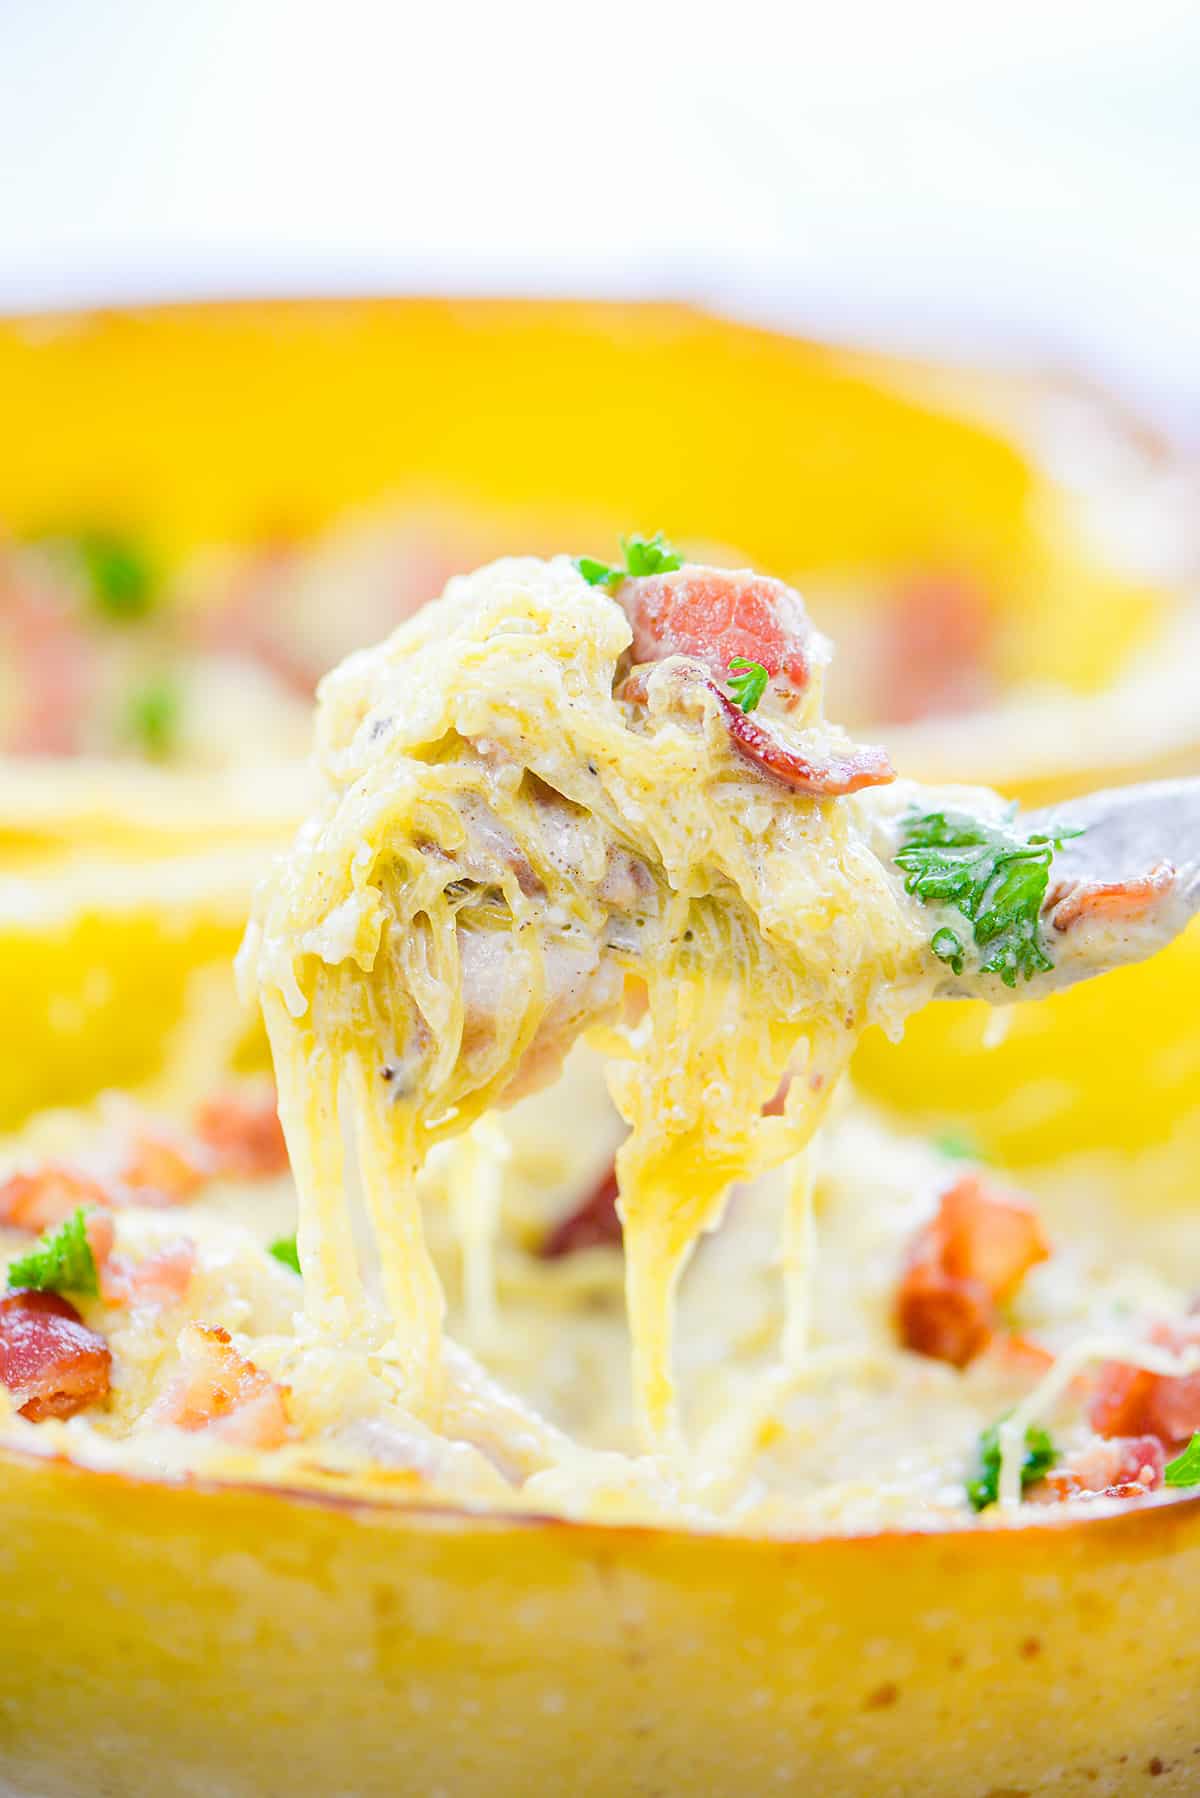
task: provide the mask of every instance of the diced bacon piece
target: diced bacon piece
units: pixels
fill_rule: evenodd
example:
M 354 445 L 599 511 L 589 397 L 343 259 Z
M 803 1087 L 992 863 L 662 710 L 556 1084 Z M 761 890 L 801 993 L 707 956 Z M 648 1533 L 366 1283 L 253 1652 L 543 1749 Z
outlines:
M 1172 891 L 1177 879 L 1177 869 L 1165 859 L 1157 864 L 1144 877 L 1117 882 L 1082 881 L 1057 888 L 1050 896 L 1043 909 L 1057 932 L 1065 933 L 1080 922 L 1131 922 L 1140 919 Z
M 210 1153 L 214 1174 L 249 1179 L 267 1177 L 286 1171 L 288 1155 L 274 1095 L 260 1099 L 235 1093 L 225 1093 L 211 1098 L 200 1105 L 194 1117 L 194 1128 L 198 1139 Z
M 652 663 L 673 655 L 695 656 L 720 680 L 728 679 L 730 659 L 740 657 L 759 663 L 773 679 L 785 703 L 792 703 L 808 688 L 814 632 L 800 595 L 780 581 L 746 571 L 733 572 L 689 565 L 675 572 L 624 580 L 616 593 L 633 627 L 633 660 Z
M 103 1399 L 110 1389 L 111 1353 L 103 1338 L 87 1327 L 73 1305 L 56 1293 L 20 1290 L 0 1296 L 0 1380 L 11 1392 L 21 1415 L 34 1422 L 67 1417 Z
M 97 1258 L 101 1295 L 106 1303 L 114 1306 L 161 1308 L 180 1302 L 186 1295 L 196 1268 L 196 1248 L 189 1239 L 180 1237 L 138 1261 L 121 1254 L 110 1254 L 102 1263 Z
M 238 1352 L 225 1328 L 194 1323 L 187 1326 L 180 1336 L 181 1369 L 150 1414 L 153 1421 L 192 1433 L 207 1431 L 236 1446 L 265 1450 L 280 1446 L 289 1434 L 284 1389 Z
M 878 683 L 872 715 L 892 723 L 907 724 L 929 717 L 966 713 L 991 700 L 995 682 L 991 664 L 995 630 L 994 615 L 981 588 L 967 576 L 945 573 L 924 574 L 907 582 L 888 604 L 881 630 Z
M 1091 1425 L 1101 1436 L 1112 1437 L 1148 1434 L 1172 1448 L 1183 1446 L 1200 1427 L 1200 1372 L 1174 1376 L 1156 1374 L 1125 1363 L 1111 1362 L 1101 1366 L 1089 1414 Z M 1154 1346 L 1179 1354 L 1200 1344 L 1200 1328 L 1182 1329 L 1163 1323 L 1151 1328 L 1148 1339 Z
M 897 1295 L 896 1322 L 902 1343 L 917 1352 L 963 1368 L 987 1347 L 999 1327 L 998 1304 L 1012 1295 L 1027 1271 L 1051 1252 L 1033 1211 L 1018 1198 L 990 1193 L 976 1174 L 965 1174 L 943 1195 L 936 1216 L 916 1236 Z
M 976 1174 L 965 1174 L 943 1196 L 934 1227 L 938 1234 L 941 1264 L 950 1276 L 979 1280 L 997 1302 L 1009 1298 L 1031 1267 L 1049 1257 L 1050 1248 L 1034 1210 L 1018 1197 L 993 1193 Z
M 163 1130 L 142 1128 L 135 1136 L 129 1153 L 121 1168 L 121 1178 L 137 1202 L 174 1204 L 189 1199 L 210 1176 L 211 1170 L 205 1157 L 192 1145 Z
M 542 1259 L 559 1259 L 580 1250 L 597 1246 L 620 1246 L 623 1239 L 621 1222 L 617 1210 L 618 1184 L 614 1165 L 601 1179 L 587 1198 L 552 1229 L 542 1244 L 539 1252 Z
M 995 1363 L 1002 1372 L 1023 1377 L 1034 1383 L 1045 1375 L 1054 1364 L 1055 1358 L 1051 1351 L 1033 1340 L 1017 1332 L 1001 1332 L 989 1347 Z
M 1077 1452 L 1064 1464 L 1052 1470 L 1028 1495 L 1036 1502 L 1060 1502 L 1082 1495 L 1122 1498 L 1142 1497 L 1161 1486 L 1166 1457 L 1161 1441 L 1152 1435 L 1093 1441 Z
M 50 591 L 37 590 L 21 577 L 0 578 L 0 635 L 16 675 L 14 685 L 21 702 L 21 710 L 8 729 L 4 747 L 9 753 L 63 755 L 77 754 L 83 746 L 84 727 L 91 694 L 94 659 L 86 635 L 66 601 Z
M 735 748 L 759 769 L 795 791 L 814 797 L 840 797 L 873 786 L 891 783 L 896 777 L 886 750 L 873 746 L 849 745 L 844 752 L 823 761 L 815 761 L 785 742 L 774 728 L 746 714 L 714 682 L 713 687 Z
M 95 1210 L 86 1215 L 84 1226 L 85 1234 L 98 1274 L 102 1274 L 112 1254 L 115 1240 L 115 1228 L 111 1214 L 103 1210 Z
M 98 1181 L 64 1164 L 48 1163 L 34 1171 L 13 1173 L 0 1184 L 0 1224 L 38 1234 L 58 1227 L 80 1207 L 109 1207 L 115 1202 L 113 1192 Z
M 1162 1442 L 1154 1435 L 1125 1439 L 1116 1439 L 1110 1446 L 1121 1449 L 1117 1465 L 1108 1467 L 1108 1491 L 1135 1483 L 1145 1490 L 1153 1490 L 1161 1486 L 1167 1457 Z
M 963 1369 L 989 1346 L 996 1322 L 994 1302 L 980 1281 L 950 1276 L 935 1264 L 921 1262 L 909 1266 L 900 1286 L 896 1310 L 897 1329 L 904 1346 L 917 1353 Z

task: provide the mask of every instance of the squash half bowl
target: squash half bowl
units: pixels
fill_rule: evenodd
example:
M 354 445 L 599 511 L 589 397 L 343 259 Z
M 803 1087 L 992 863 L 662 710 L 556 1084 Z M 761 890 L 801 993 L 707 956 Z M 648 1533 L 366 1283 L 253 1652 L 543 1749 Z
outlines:
M 426 1796 L 791 1793 L 836 1798 L 1002 1798 L 1200 1791 L 1200 1662 L 1193 1595 L 1200 1589 L 1200 1500 L 945 1533 L 757 1540 L 418 1508 L 398 1501 L 142 1478 L 0 1452 L 0 1786 L 31 1798 Z M 452 505 L 492 520 L 493 548 L 596 549 L 633 527 L 726 546 L 830 595 L 821 620 L 836 633 L 847 588 L 912 568 L 964 572 L 1008 623 L 1005 689 L 958 771 L 1036 798 L 1200 762 L 1200 707 L 1161 716 L 1137 739 L 1102 730 L 1106 695 L 1189 625 L 1190 550 L 1152 568 L 1108 542 L 1119 501 L 1188 512 L 1168 453 L 1092 408 L 1116 451 L 1096 481 L 1048 472 L 1043 450 L 1065 398 L 1056 384 L 989 382 L 831 350 L 677 308 L 417 301 L 181 308 L 0 324 L 0 515 L 18 533 L 111 519 L 154 534 L 167 557 L 277 529 L 312 533 L 360 507 Z M 36 1020 L 0 1090 L 1 1119 L 154 1075 L 159 1044 L 184 1013 L 188 977 L 227 966 L 251 886 L 247 861 L 267 853 L 277 826 L 208 785 L 190 795 L 160 771 L 93 802 L 86 768 L 56 817 L 20 782 L 0 792 L 0 850 L 8 883 L 0 946 L 11 1013 Z M 1026 1045 L 1043 1080 L 1035 1098 L 1020 1056 L 984 1067 L 975 1009 L 944 1007 L 897 1050 L 869 1047 L 857 1078 L 911 1115 L 961 1110 L 1007 1150 L 1036 1160 L 1098 1140 L 1137 1152 L 1196 1104 L 1200 945 L 1194 932 L 1157 966 L 1120 975 L 1133 1029 L 1160 1057 L 1151 1095 L 1117 1106 L 1119 1016 L 1082 991 L 1039 1013 Z M 1031 680 L 1095 722 L 1045 739 L 1021 728 Z M 938 773 L 944 738 L 912 731 L 904 771 Z M 83 858 L 93 889 L 119 896 L 70 911 Z
M 6 1791 L 35 1798 L 221 1793 L 226 1798 L 428 1797 L 525 1798 L 526 1793 L 743 1795 L 773 1791 L 840 1798 L 987 1798 L 1195 1792 L 1200 1779 L 1199 1658 L 1192 1596 L 1200 1579 L 1200 1501 L 1153 1506 L 1122 1515 L 948 1534 L 890 1533 L 837 1540 L 752 1540 L 434 1511 L 249 1488 L 157 1484 L 4 1455 L 1 1552 L 6 1648 L 0 1663 L 0 1774 Z

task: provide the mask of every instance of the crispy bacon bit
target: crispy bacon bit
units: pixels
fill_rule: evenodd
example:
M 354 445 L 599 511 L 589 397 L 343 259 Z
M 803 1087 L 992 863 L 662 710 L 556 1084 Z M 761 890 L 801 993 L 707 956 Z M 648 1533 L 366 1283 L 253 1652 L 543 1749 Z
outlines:
M 734 746 L 748 761 L 793 790 L 814 797 L 836 797 L 851 794 L 863 788 L 892 782 L 896 777 L 886 751 L 880 747 L 851 745 L 842 753 L 823 762 L 815 762 L 784 742 L 773 728 L 747 715 L 713 682 L 712 688 L 720 705 Z
M 1049 1256 L 1050 1249 L 1034 1210 L 1018 1197 L 990 1192 L 978 1175 L 966 1173 L 943 1196 L 934 1228 L 938 1235 L 942 1264 L 950 1276 L 980 1280 L 996 1302 L 1009 1298 L 1032 1267 Z
M 539 1252 L 542 1259 L 558 1259 L 583 1249 L 598 1246 L 620 1245 L 623 1239 L 621 1222 L 617 1210 L 618 1187 L 615 1165 L 601 1179 L 588 1197 L 552 1229 L 542 1244 Z
M 691 566 L 674 572 L 625 580 L 616 593 L 633 626 L 633 657 L 636 662 L 654 662 L 675 654 L 698 658 L 718 680 L 727 678 L 730 658 L 742 657 L 758 662 L 778 684 L 775 689 L 788 705 L 794 703 L 809 685 L 812 630 L 801 596 L 783 582 L 744 571 L 734 572 Z
M 891 600 L 883 622 L 878 684 L 873 716 L 906 725 L 928 717 L 961 714 L 989 701 L 995 682 L 990 665 L 994 638 L 994 616 L 981 589 L 967 576 L 948 573 L 924 574 L 907 582 Z
M 733 746 L 763 773 L 810 797 L 839 797 L 872 785 L 889 784 L 896 777 L 885 749 L 849 744 L 844 753 L 821 763 L 813 760 L 785 742 L 774 727 L 744 714 L 713 679 L 693 665 L 679 683 L 684 690 L 699 683 L 716 698 Z M 649 678 L 652 664 L 633 667 L 620 689 L 620 697 L 632 705 L 645 705 L 649 697 Z
M 916 1235 L 898 1293 L 896 1316 L 899 1338 L 912 1351 L 964 1368 L 989 1345 L 999 1325 L 998 1305 L 1012 1294 L 1029 1269 L 1051 1252 L 1035 1214 L 1021 1199 L 990 1193 L 976 1174 L 963 1175 L 943 1196 L 936 1217 Z
M 190 1198 L 210 1176 L 211 1170 L 197 1149 L 164 1130 L 142 1128 L 135 1137 L 130 1152 L 122 1167 L 121 1178 L 137 1203 L 173 1204 Z
M 35 1171 L 14 1173 L 0 1184 L 0 1224 L 38 1234 L 58 1227 L 80 1207 L 109 1207 L 116 1201 L 111 1190 L 99 1182 L 65 1165 L 49 1162 Z
M 1122 1498 L 1142 1497 L 1161 1486 L 1166 1457 L 1161 1441 L 1155 1435 L 1138 1436 L 1091 1442 L 1061 1466 L 1054 1469 L 1030 1491 L 1029 1498 L 1042 1503 L 1061 1502 L 1083 1495 Z
M 195 1134 L 211 1155 L 214 1173 L 249 1179 L 271 1176 L 285 1171 L 288 1165 L 288 1155 L 274 1095 L 257 1100 L 236 1093 L 216 1095 L 199 1106 L 194 1117 Z
M 1200 1372 L 1180 1376 L 1159 1375 L 1124 1363 L 1112 1362 L 1102 1365 L 1088 1416 L 1093 1428 L 1102 1436 L 1113 1438 L 1141 1434 L 1151 1435 L 1172 1448 L 1183 1446 L 1200 1427 Z M 1161 1322 L 1149 1331 L 1148 1342 L 1177 1355 L 1200 1344 L 1200 1328 L 1182 1329 Z
M 1138 920 L 1173 889 L 1177 878 L 1177 869 L 1166 860 L 1157 863 L 1144 877 L 1117 882 L 1082 881 L 1060 886 L 1051 893 L 1042 909 L 1057 932 L 1064 933 L 1082 921 L 1126 922 Z
M 999 1372 L 1020 1377 L 1034 1383 L 1045 1375 L 1054 1364 L 1055 1358 L 1051 1351 L 1035 1341 L 1017 1332 L 1002 1332 L 995 1337 L 988 1349 Z
M 989 1345 L 996 1325 L 996 1309 L 986 1288 L 978 1281 L 948 1276 L 937 1264 L 923 1260 L 911 1263 L 900 1286 L 896 1314 L 898 1332 L 904 1345 L 914 1352 L 963 1369 Z
M 101 1275 L 112 1254 L 115 1238 L 115 1228 L 111 1213 L 105 1210 L 97 1210 L 87 1214 L 84 1224 L 85 1234 L 98 1274 Z
M 225 1328 L 192 1323 L 180 1335 L 181 1370 L 151 1412 L 153 1421 L 189 1432 L 209 1431 L 234 1445 L 259 1449 L 279 1447 L 289 1434 L 284 1389 L 238 1352 Z
M 73 1305 L 56 1293 L 20 1290 L 0 1296 L 0 1380 L 12 1393 L 21 1415 L 36 1423 L 50 1418 L 67 1418 L 108 1395 L 112 1356 L 104 1339 L 87 1327 Z
M 122 1254 L 108 1254 L 102 1262 L 97 1258 L 102 1299 L 109 1305 L 160 1308 L 177 1303 L 185 1297 L 196 1268 L 196 1248 L 188 1238 L 179 1237 L 138 1262 Z

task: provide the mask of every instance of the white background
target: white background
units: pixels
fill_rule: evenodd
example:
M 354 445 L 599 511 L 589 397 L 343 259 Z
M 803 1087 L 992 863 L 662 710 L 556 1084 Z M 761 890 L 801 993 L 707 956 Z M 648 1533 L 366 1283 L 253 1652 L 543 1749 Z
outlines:
M 759 0 L 687 5 L 404 4 L 389 0 L 0 0 L 0 306 L 62 304 L 165 295 L 378 289 L 693 295 L 745 311 L 889 341 L 991 346 L 1103 364 L 1200 436 L 1200 4 L 1195 0 L 1038 0 L 766 5 Z

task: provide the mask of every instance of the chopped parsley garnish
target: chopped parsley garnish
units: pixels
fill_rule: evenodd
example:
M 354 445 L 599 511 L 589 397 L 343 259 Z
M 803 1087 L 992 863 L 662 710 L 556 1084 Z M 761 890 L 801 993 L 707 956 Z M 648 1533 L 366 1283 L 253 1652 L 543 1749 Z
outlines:
M 279 1239 L 270 1244 L 268 1253 L 299 1276 L 301 1272 L 298 1251 L 297 1238 L 293 1237 Z
M 675 571 L 683 566 L 683 558 L 667 541 L 661 531 L 649 539 L 637 533 L 621 541 L 629 576 L 637 577 Z
M 178 733 L 180 706 L 180 696 L 176 684 L 168 676 L 159 676 L 148 681 L 134 691 L 128 702 L 127 719 L 129 734 L 143 751 L 154 758 L 164 758 L 174 748 Z
M 98 1275 L 95 1260 L 86 1233 L 86 1211 L 81 1207 L 56 1230 L 45 1235 L 31 1251 L 10 1264 L 7 1277 L 8 1287 L 74 1293 L 96 1297 L 99 1291 Z
M 997 974 L 1006 986 L 1015 988 L 1019 975 L 1028 980 L 1054 966 L 1040 942 L 1039 917 L 1048 886 L 1051 860 L 1064 841 L 1083 833 L 1066 828 L 1050 836 L 1037 832 L 1024 839 L 1003 825 L 992 825 L 964 812 L 937 812 L 910 816 L 895 862 L 906 873 L 905 890 L 927 904 L 951 905 L 962 915 L 982 956 L 981 972 Z M 957 931 L 944 926 L 935 932 L 931 944 L 934 954 L 959 974 L 966 963 L 967 944 Z
M 640 534 L 634 534 L 622 540 L 624 566 L 614 566 L 589 557 L 576 557 L 576 567 L 589 585 L 613 587 L 627 577 L 638 577 L 674 571 L 683 566 L 683 558 L 667 541 L 661 531 L 648 538 Z
M 986 1159 L 978 1142 L 965 1130 L 950 1128 L 933 1138 L 932 1145 L 944 1158 L 955 1160 L 981 1161 Z
M 612 584 L 624 578 L 624 571 L 590 557 L 579 557 L 575 559 L 578 571 L 587 583 L 594 586 Z
M 998 1425 L 991 1425 L 981 1433 L 979 1444 L 980 1474 L 967 1483 L 967 1496 L 973 1510 L 978 1513 L 998 1502 L 1001 1455 Z M 1025 1455 L 1021 1470 L 1022 1491 L 1049 1471 L 1056 1461 L 1057 1453 L 1049 1433 L 1040 1426 L 1030 1425 L 1025 1434 Z
M 136 542 L 115 532 L 103 530 L 81 532 L 71 540 L 86 578 L 95 608 L 105 617 L 116 622 L 134 622 L 146 616 L 155 601 L 156 577 L 148 557 Z
M 732 673 L 728 681 L 731 696 L 745 714 L 751 713 L 760 703 L 770 678 L 763 664 L 738 656 L 730 659 L 728 666 Z
M 1178 1487 L 1188 1487 L 1200 1485 L 1200 1432 L 1196 1432 L 1187 1447 L 1173 1460 L 1166 1465 L 1163 1477 L 1166 1485 Z

